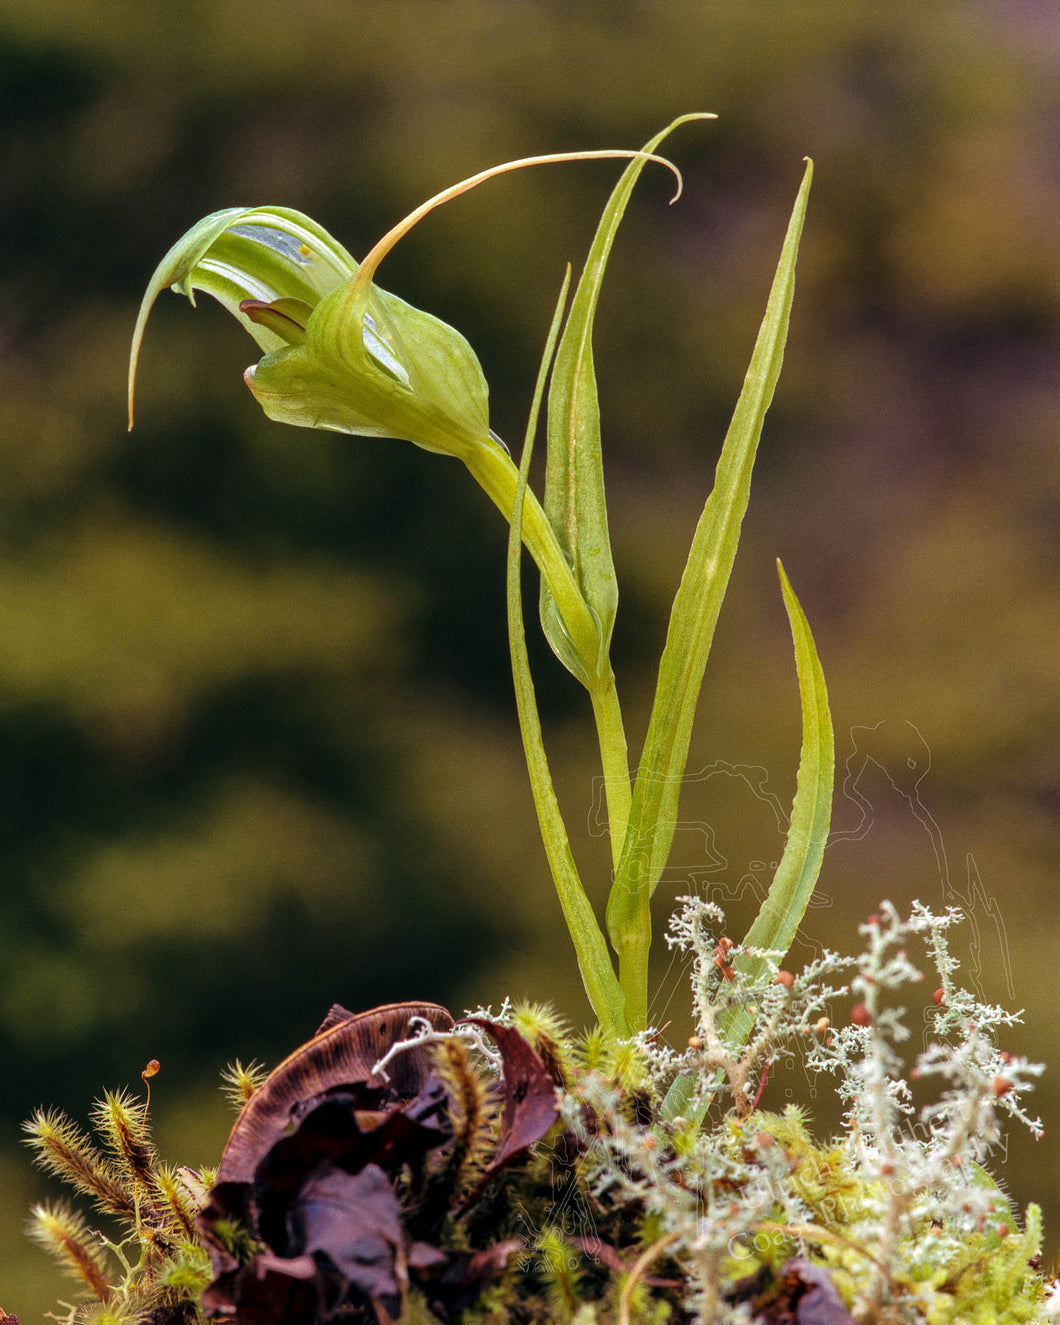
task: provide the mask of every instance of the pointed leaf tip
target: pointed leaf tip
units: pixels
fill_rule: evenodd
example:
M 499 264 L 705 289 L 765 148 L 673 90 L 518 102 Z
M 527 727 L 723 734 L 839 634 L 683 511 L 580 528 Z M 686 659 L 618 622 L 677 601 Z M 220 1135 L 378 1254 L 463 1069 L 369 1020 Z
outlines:
M 542 579 L 539 611 L 544 632 L 558 659 L 588 687 L 610 674 L 609 650 L 618 604 L 618 589 L 611 552 L 603 474 L 601 429 L 592 343 L 597 304 L 612 246 L 637 180 L 648 161 L 660 160 L 656 153 L 663 140 L 682 123 L 707 116 L 689 115 L 676 120 L 651 138 L 631 160 L 613 190 L 604 209 L 582 273 L 556 355 L 549 391 L 545 508 L 587 603 L 599 621 L 599 644 L 594 657 L 580 657 L 564 625 L 548 583 Z M 682 180 L 677 173 L 678 186 L 671 203 L 681 195 Z

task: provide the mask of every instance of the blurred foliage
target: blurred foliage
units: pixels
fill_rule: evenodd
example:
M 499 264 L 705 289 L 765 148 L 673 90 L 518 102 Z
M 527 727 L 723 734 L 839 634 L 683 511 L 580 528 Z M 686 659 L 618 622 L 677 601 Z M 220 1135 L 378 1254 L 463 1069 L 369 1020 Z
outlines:
M 942 2 L 483 0 L 225 0 L 0 0 L 0 553 L 0 786 L 3 1099 L 0 1304 L 33 1320 L 58 1291 L 20 1230 L 34 1187 L 16 1123 L 41 1102 L 82 1115 L 101 1087 L 135 1082 L 149 1056 L 164 1063 L 154 1090 L 162 1148 L 184 1163 L 215 1161 L 227 1123 L 211 1084 L 232 1055 L 277 1060 L 337 999 L 354 1008 L 402 997 L 466 1004 L 514 995 L 554 998 L 577 1018 L 586 1012 L 537 837 L 516 732 L 503 634 L 503 524 L 457 466 L 407 446 L 281 429 L 266 422 L 239 382 L 251 346 L 219 310 L 162 300 L 144 346 L 136 431 L 125 433 L 123 375 L 135 308 L 154 264 L 190 223 L 223 205 L 276 203 L 308 211 L 359 256 L 391 223 L 435 190 L 492 162 L 536 151 L 638 145 L 681 110 L 715 110 L 721 119 L 672 140 L 687 190 L 672 210 L 664 172 L 646 173 L 614 254 L 598 321 L 597 363 L 620 585 L 615 664 L 638 742 L 668 607 L 753 338 L 805 153 L 817 166 L 785 371 L 764 438 L 745 536 L 711 664 L 673 867 L 674 892 L 713 888 L 738 928 L 750 917 L 779 847 L 798 737 L 794 672 L 772 560 L 781 554 L 819 639 L 846 776 L 808 940 L 834 944 L 884 896 L 970 903 L 982 942 L 966 956 L 987 997 L 1007 1001 L 1006 941 L 1016 1001 L 1029 1009 L 1021 1048 L 1054 1066 L 1036 1103 L 1047 1121 L 1060 1111 L 1053 910 L 1060 817 L 1060 604 L 1056 590 L 1060 512 L 1060 22 L 1049 0 Z M 581 261 L 617 166 L 562 166 L 497 181 L 433 216 L 387 260 L 383 285 L 456 325 L 480 352 L 500 435 L 517 439 L 564 260 Z M 606 896 L 608 855 L 591 810 L 592 749 L 578 692 L 540 647 L 538 674 L 561 797 L 585 822 L 584 860 Z M 1006 1171 L 1020 1204 L 1040 1200 L 1054 1245 L 1060 1218 L 1049 1130 L 1045 1142 L 1014 1149 Z M 659 1019 L 684 1015 L 678 972 L 660 970 Z

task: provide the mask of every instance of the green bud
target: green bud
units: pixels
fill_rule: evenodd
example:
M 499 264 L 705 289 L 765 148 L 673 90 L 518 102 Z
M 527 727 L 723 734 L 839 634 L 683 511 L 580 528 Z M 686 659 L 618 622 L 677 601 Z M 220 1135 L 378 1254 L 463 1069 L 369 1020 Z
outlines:
M 282 208 L 232 208 L 205 217 L 176 243 L 156 270 L 141 305 L 130 362 L 130 424 L 135 367 L 146 321 L 157 295 L 168 286 L 194 300 L 195 290 L 205 290 L 235 315 L 266 355 L 244 375 L 248 386 L 269 417 L 300 426 L 408 440 L 428 450 L 467 458 L 477 447 L 497 448 L 489 433 L 487 386 L 478 360 L 467 341 L 452 327 L 373 285 L 355 284 L 359 264 L 326 231 L 298 212 Z

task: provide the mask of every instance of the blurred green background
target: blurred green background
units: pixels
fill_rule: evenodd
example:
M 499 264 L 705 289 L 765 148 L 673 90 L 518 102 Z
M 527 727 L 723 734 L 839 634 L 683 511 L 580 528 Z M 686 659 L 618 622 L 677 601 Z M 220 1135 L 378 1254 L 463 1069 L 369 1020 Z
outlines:
M 1060 17 L 1053 3 L 614 2 L 563 0 L 0 0 L 0 541 L 0 1054 L 0 1304 L 32 1322 L 64 1291 L 21 1233 L 28 1203 L 51 1188 L 30 1172 L 17 1126 L 35 1104 L 58 1103 L 82 1119 L 100 1087 L 133 1084 L 153 1056 L 156 1129 L 170 1159 L 215 1162 L 229 1125 L 216 1074 L 235 1055 L 273 1062 L 311 1033 L 333 999 L 354 1007 L 427 996 L 460 1008 L 512 994 L 553 999 L 577 1021 L 587 1015 L 536 832 L 514 718 L 502 615 L 504 524 L 458 464 L 402 444 L 296 431 L 267 423 L 239 381 L 255 347 L 213 303 L 160 300 L 142 357 L 136 431 L 124 430 L 124 371 L 135 309 L 155 263 L 190 223 L 221 206 L 275 203 L 306 210 L 357 254 L 427 195 L 495 161 L 550 150 L 638 145 L 680 111 L 716 110 L 717 124 L 684 127 L 666 147 L 685 172 L 685 196 L 672 209 L 666 172 L 646 170 L 619 239 L 599 312 L 597 354 L 615 554 L 623 593 L 614 653 L 636 758 L 668 608 L 757 326 L 806 153 L 817 163 L 785 370 L 767 425 L 743 544 L 712 657 L 674 857 L 656 912 L 693 886 L 714 893 L 742 934 L 778 856 L 798 751 L 798 691 L 773 560 L 781 556 L 813 624 L 832 693 L 840 769 L 834 835 L 805 942 L 845 945 L 880 899 L 964 905 L 973 918 L 960 950 L 984 997 L 1028 1009 L 1011 1047 L 1052 1064 L 1035 1101 L 1048 1126 L 1043 1143 L 1014 1136 L 1004 1171 L 1017 1201 L 1046 1205 L 1052 1255 L 1060 1223 L 1056 1186 L 1060 1101 L 1056 894 L 1060 807 L 1060 601 L 1056 579 L 1060 502 Z M 461 328 L 483 359 L 497 432 L 517 443 L 563 263 L 580 263 L 618 166 L 600 162 L 507 176 L 434 215 L 387 259 L 380 283 Z M 535 646 L 550 752 L 585 874 L 602 905 L 609 861 L 595 812 L 593 740 L 579 689 Z M 656 1019 L 685 1017 L 681 978 L 661 953 Z M 794 1087 L 828 1120 L 830 1087 L 806 1081 Z

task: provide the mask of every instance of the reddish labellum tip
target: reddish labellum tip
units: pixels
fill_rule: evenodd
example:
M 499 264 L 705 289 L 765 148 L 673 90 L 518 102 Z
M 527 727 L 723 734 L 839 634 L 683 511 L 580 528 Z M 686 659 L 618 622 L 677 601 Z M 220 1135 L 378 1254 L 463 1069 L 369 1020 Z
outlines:
M 933 992 L 932 999 L 936 1006 L 941 1006 L 944 1004 L 945 998 L 944 990 L 942 988 L 938 988 Z
M 1009 1092 L 1012 1088 L 1012 1082 L 1007 1078 L 1001 1076 L 997 1076 L 992 1079 L 991 1088 L 995 1097 L 1000 1097 Z
M 774 983 L 782 985 L 788 989 L 793 987 L 795 980 L 794 975 L 789 971 L 781 969 L 777 972 L 774 978 Z
M 872 1024 L 872 1016 L 865 1004 L 861 1003 L 854 1004 L 850 1011 L 850 1019 L 853 1024 L 864 1027 Z

